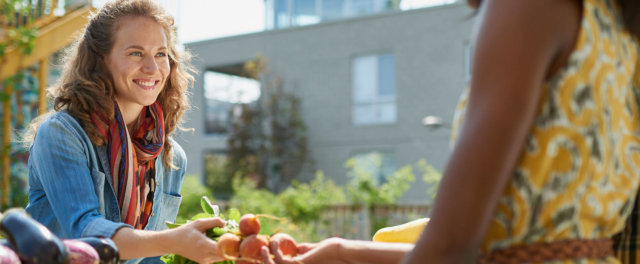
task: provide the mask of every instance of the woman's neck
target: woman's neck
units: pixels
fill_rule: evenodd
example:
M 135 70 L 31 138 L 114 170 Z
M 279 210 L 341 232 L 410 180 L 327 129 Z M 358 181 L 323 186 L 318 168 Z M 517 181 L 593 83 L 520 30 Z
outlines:
M 123 120 L 129 131 L 132 132 L 132 130 L 136 124 L 136 123 L 143 108 L 143 106 L 136 104 L 128 104 L 124 103 L 124 104 L 119 102 L 116 99 L 116 102 L 118 102 L 118 107 L 119 107 Z

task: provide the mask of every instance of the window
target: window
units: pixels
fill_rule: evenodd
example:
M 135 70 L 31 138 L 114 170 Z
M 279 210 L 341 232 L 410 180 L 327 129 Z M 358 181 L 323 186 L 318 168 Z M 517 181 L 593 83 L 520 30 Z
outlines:
M 239 103 L 249 103 L 257 100 L 260 95 L 260 86 L 259 82 L 253 79 L 238 76 L 214 71 L 206 71 L 204 74 L 204 87 L 205 105 L 204 110 L 205 134 L 227 134 L 231 124 L 231 114 L 230 110 L 233 105 Z
M 347 12 L 346 17 L 359 16 L 366 15 L 383 12 L 383 11 L 393 9 L 393 6 L 390 6 L 388 0 L 348 0 L 347 3 Z
M 306 25 L 315 24 L 320 22 L 320 18 L 318 15 L 318 6 L 319 2 L 315 0 L 298 0 L 293 2 L 293 14 L 294 24 L 298 26 L 302 26 Z
M 394 153 L 373 151 L 371 152 L 360 153 L 353 156 L 354 161 L 354 165 L 353 169 L 359 170 L 364 173 L 372 175 L 374 183 L 378 186 L 386 182 L 386 176 L 391 174 L 396 171 L 396 158 Z
M 268 29 L 286 28 L 288 27 L 309 25 L 332 20 L 374 14 L 399 9 L 399 5 L 400 1 L 396 0 L 264 0 L 266 8 L 266 25 Z
M 290 4 L 289 0 L 275 0 L 274 7 L 274 25 L 275 23 L 274 28 L 285 28 L 290 26 Z
M 325 0 L 323 1 L 322 2 L 321 8 L 322 14 L 322 20 L 332 20 L 342 18 L 344 12 L 346 0 Z
M 387 124 L 395 123 L 397 118 L 396 99 L 395 70 L 395 62 L 394 55 L 390 54 L 382 54 L 380 55 L 373 55 L 356 57 L 353 61 L 352 65 L 353 107 L 353 121 L 354 125 L 364 125 Z
M 440 5 L 453 4 L 457 2 L 457 0 L 402 0 L 400 3 L 400 9 L 403 10 L 408 10 L 436 6 Z

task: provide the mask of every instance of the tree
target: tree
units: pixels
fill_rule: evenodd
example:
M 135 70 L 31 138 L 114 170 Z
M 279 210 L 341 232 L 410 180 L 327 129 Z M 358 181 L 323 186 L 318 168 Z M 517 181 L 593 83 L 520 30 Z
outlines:
M 265 59 L 259 56 L 246 63 L 244 69 L 247 75 L 261 82 L 261 98 L 253 104 L 236 104 L 232 109 L 233 122 L 228 141 L 228 156 L 227 171 L 231 178 L 240 177 L 246 177 L 256 182 L 258 188 L 265 188 L 275 192 L 281 191 L 291 184 L 292 180 L 312 176 L 313 163 L 308 146 L 306 132 L 306 126 L 300 113 L 301 99 L 294 94 L 284 89 L 282 80 L 278 75 L 268 71 Z

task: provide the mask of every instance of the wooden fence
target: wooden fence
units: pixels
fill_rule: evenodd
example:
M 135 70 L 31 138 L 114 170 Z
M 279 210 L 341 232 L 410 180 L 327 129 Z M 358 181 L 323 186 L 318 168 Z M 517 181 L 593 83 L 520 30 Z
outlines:
M 380 228 L 388 226 L 396 225 L 420 218 L 427 217 L 430 209 L 430 205 L 424 204 L 408 204 L 404 205 L 374 205 L 369 207 L 358 205 L 335 205 L 327 208 L 322 212 L 320 217 L 315 224 L 316 231 L 320 237 L 331 237 L 335 236 L 352 239 L 370 240 L 373 234 Z

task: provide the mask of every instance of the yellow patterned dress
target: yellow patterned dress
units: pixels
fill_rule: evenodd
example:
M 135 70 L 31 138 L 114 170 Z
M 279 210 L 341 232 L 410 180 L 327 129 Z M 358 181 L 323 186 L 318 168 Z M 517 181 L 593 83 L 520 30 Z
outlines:
M 538 242 L 547 242 L 570 239 L 591 239 L 611 237 L 624 228 L 626 219 L 632 211 L 636 191 L 640 182 L 640 128 L 638 79 L 638 43 L 624 28 L 620 9 L 616 0 L 584 0 L 580 30 L 576 45 L 570 57 L 568 65 L 544 83 L 535 121 L 522 151 L 516 168 L 502 195 L 481 248 L 481 252 Z M 464 115 L 468 92 L 462 94 L 454 120 L 453 139 Z M 607 259 L 566 261 L 561 263 L 620 263 L 612 257 Z

